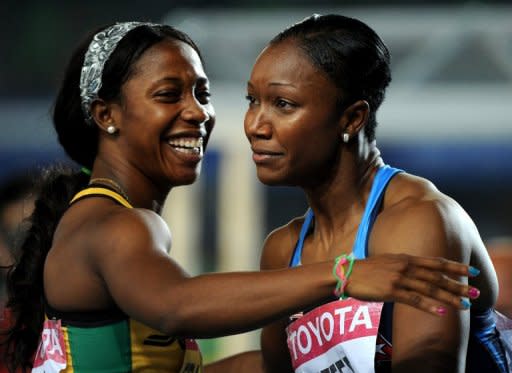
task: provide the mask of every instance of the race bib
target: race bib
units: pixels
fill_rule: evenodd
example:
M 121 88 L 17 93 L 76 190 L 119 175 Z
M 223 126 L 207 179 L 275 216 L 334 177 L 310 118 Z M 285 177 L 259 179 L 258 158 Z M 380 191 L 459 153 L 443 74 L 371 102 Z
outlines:
M 197 343 L 194 339 L 185 339 L 185 350 L 184 361 L 180 373 L 203 373 L 202 364 L 202 356 L 199 347 Z
M 307 313 L 290 324 L 287 329 L 287 341 L 293 367 L 296 373 L 329 373 L 333 372 L 354 373 L 374 373 L 374 363 L 378 330 L 383 303 L 363 302 L 350 298 L 343 301 L 335 301 L 321 306 Z
M 38 348 L 36 353 L 32 371 L 34 373 L 57 373 L 66 368 L 67 365 L 65 343 L 60 320 L 45 320 Z

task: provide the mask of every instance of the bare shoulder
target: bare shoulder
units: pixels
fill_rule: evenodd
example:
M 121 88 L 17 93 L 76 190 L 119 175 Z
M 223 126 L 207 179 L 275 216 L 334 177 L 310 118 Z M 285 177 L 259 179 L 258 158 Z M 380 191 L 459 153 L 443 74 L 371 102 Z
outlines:
M 264 242 L 260 265 L 261 269 L 271 269 L 284 268 L 288 267 L 291 256 L 297 240 L 299 236 L 300 230 L 304 221 L 304 215 L 293 219 L 286 224 L 273 230 L 267 237 Z
M 473 305 L 484 309 L 494 304 L 497 293 L 497 280 L 495 271 L 479 232 L 474 222 L 464 209 L 455 200 L 438 190 L 432 182 L 420 177 L 404 173 L 398 175 L 391 181 L 385 196 L 383 208 L 376 221 L 370 239 L 369 246 L 371 254 L 396 253 L 440 257 L 458 261 L 474 266 L 481 270 L 481 275 L 470 279 L 470 283 L 482 291 L 482 295 Z
M 57 245 L 66 247 L 73 246 L 80 252 L 86 253 L 86 257 L 93 260 L 104 261 L 108 258 L 113 259 L 118 255 L 134 254 L 138 252 L 142 253 L 150 249 L 167 250 L 170 244 L 170 232 L 164 220 L 157 214 L 150 210 L 134 208 L 130 209 L 114 204 L 109 201 L 91 199 L 90 201 L 85 200 L 67 211 L 57 229 L 55 236 Z M 104 255 L 108 249 L 109 256 Z
M 481 244 L 480 236 L 472 220 L 466 212 L 455 200 L 438 190 L 432 182 L 423 178 L 409 174 L 403 173 L 398 175 L 391 181 L 386 193 L 382 210 L 376 221 L 372 237 L 373 242 L 380 242 L 375 248 L 388 252 L 404 252 L 420 255 L 442 256 L 458 260 L 469 261 L 471 250 Z
M 121 298 L 114 300 L 112 294 L 115 288 L 118 294 L 123 287 L 122 282 L 129 284 L 136 275 L 148 277 L 157 270 L 158 265 L 166 265 L 165 272 L 169 274 L 169 259 L 166 251 L 170 244 L 170 236 L 168 228 L 164 221 L 152 211 L 137 209 L 127 209 L 102 198 L 92 198 L 80 201 L 68 209 L 60 221 L 54 236 L 53 244 L 45 263 L 45 284 L 48 298 L 54 306 L 64 309 L 86 309 L 107 307 L 113 302 L 118 302 Z M 81 289 L 80 297 L 73 295 L 72 289 Z M 62 287 L 63 282 L 68 286 Z
M 171 243 L 171 237 L 169 229 L 164 220 L 157 214 L 151 210 L 135 208 L 131 209 L 121 208 L 117 208 L 107 212 L 97 224 L 98 228 L 96 238 L 103 242 L 108 241 L 109 250 L 121 250 L 125 253 L 132 251 L 143 251 L 153 249 L 167 251 Z M 102 243 L 93 241 L 93 246 L 99 247 Z

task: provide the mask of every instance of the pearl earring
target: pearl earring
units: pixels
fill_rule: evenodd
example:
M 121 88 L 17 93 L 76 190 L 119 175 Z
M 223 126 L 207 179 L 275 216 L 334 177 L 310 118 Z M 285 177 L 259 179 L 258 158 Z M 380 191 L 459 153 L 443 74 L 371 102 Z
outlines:
M 349 134 L 345 132 L 344 134 L 343 132 L 342 139 L 344 143 L 348 143 L 350 138 Z
M 111 125 L 107 127 L 107 132 L 112 135 L 113 134 L 117 132 L 117 130 L 115 126 Z

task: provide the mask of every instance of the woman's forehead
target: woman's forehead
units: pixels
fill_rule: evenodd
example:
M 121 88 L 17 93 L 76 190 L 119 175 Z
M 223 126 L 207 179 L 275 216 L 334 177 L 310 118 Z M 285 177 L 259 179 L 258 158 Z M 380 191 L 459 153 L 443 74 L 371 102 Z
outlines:
M 162 75 L 174 75 L 172 76 L 194 75 L 198 78 L 206 78 L 201 60 L 196 50 L 186 43 L 174 40 L 166 39 L 148 48 L 134 65 L 134 75 L 147 78 L 156 78 Z
M 301 50 L 297 42 L 289 39 L 280 42 L 268 45 L 260 54 L 257 59 L 257 62 L 268 58 L 272 59 L 291 60 L 299 60 L 297 61 L 306 60 L 303 62 L 309 62 L 309 60 L 305 54 Z
M 312 62 L 308 55 L 301 49 L 297 42 L 286 40 L 275 44 L 271 44 L 262 51 L 255 64 L 251 76 L 251 80 L 255 79 L 295 81 L 302 81 L 303 83 L 316 81 L 320 84 L 325 84 L 327 78 L 324 73 L 317 68 Z

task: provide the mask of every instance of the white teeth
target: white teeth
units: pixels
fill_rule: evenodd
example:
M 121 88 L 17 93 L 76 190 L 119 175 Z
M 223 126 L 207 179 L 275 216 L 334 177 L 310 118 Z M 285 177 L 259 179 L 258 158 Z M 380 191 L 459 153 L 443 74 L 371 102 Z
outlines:
M 175 149 L 179 152 L 189 154 L 200 154 L 201 150 L 201 148 L 190 148 L 192 149 L 186 148 L 176 147 Z
M 202 137 L 200 138 L 187 138 L 173 139 L 168 142 L 170 145 L 182 147 L 188 147 L 190 148 L 195 147 L 199 147 L 203 145 L 203 139 Z
M 202 153 L 203 137 L 197 138 L 186 138 L 172 139 L 167 142 L 175 149 L 180 152 L 188 154 L 198 154 Z

